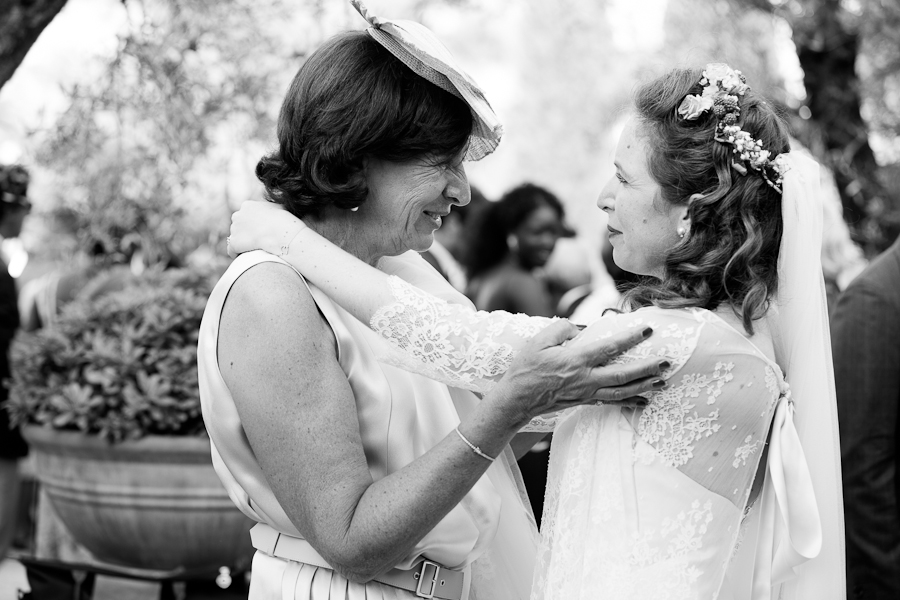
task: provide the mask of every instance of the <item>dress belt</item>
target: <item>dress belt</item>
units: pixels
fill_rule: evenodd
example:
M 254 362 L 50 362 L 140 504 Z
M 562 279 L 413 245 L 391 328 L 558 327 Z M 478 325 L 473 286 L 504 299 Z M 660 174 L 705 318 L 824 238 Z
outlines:
M 435 598 L 441 600 L 461 600 L 463 590 L 464 576 L 463 572 L 449 569 L 429 560 L 423 560 L 412 570 L 393 569 L 375 577 L 374 581 L 411 592 L 418 598 Z M 312 547 L 306 540 L 281 533 L 265 523 L 257 523 L 250 531 L 252 544 L 256 549 L 272 556 L 327 569 L 334 570 Z

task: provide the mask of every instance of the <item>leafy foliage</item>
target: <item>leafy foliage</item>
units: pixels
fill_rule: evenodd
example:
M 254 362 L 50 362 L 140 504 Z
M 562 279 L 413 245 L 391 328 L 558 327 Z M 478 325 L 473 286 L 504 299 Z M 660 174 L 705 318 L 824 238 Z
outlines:
M 806 120 L 795 120 L 795 134 L 834 175 L 842 201 L 844 217 L 854 239 L 870 256 L 887 248 L 900 232 L 900 195 L 893 183 L 900 169 L 900 104 L 897 100 L 900 83 L 897 70 L 900 60 L 897 27 L 900 22 L 900 4 L 878 0 L 748 0 L 749 4 L 764 12 L 771 11 L 789 23 L 804 76 Z
M 66 306 L 55 329 L 28 334 L 17 340 L 12 349 L 12 378 L 8 408 L 13 422 L 37 424 L 65 430 L 77 430 L 113 441 L 138 438 L 148 434 L 197 435 L 204 433 L 199 400 L 196 354 L 199 327 L 206 301 L 218 274 L 187 269 L 149 272 L 128 282 L 124 289 L 88 301 L 76 301 Z
M 267 31 L 268 24 L 281 18 L 288 9 L 273 1 L 225 0 L 135 0 L 128 3 L 130 27 L 121 37 L 118 50 L 97 79 L 85 82 L 67 91 L 69 106 L 43 138 L 37 157 L 52 179 L 56 198 L 51 213 L 66 229 L 67 236 L 48 235 L 43 246 L 67 245 L 54 253 L 63 257 L 71 245 L 69 236 L 77 236 L 80 250 L 116 262 L 126 262 L 139 250 L 146 264 L 174 264 L 205 240 L 214 242 L 227 229 L 230 195 L 236 193 L 239 201 L 259 193 L 257 187 L 242 193 L 228 189 L 230 170 L 243 148 L 269 143 L 283 81 L 295 68 L 280 57 L 279 41 Z M 245 171 L 252 177 L 250 164 Z

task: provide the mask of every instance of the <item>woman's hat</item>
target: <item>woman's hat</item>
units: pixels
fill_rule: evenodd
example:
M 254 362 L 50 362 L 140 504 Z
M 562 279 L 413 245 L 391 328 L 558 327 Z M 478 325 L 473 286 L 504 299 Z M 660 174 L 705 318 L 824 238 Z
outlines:
M 499 143 L 502 135 L 502 125 L 478 85 L 459 66 L 448 50 L 429 29 L 414 21 L 382 19 L 371 14 L 360 0 L 350 0 L 352 5 L 372 25 L 366 30 L 371 36 L 419 76 L 466 102 L 473 115 L 473 130 L 470 138 L 466 159 L 476 161 L 493 152 Z

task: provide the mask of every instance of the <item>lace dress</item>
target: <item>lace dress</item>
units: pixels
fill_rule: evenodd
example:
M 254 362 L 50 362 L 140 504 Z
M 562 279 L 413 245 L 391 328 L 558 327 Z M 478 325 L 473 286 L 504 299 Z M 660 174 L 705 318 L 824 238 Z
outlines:
M 581 344 L 635 328 L 653 327 L 655 335 L 618 358 L 616 362 L 628 362 L 651 356 L 669 360 L 667 389 L 646 394 L 649 404 L 641 410 L 604 406 L 584 406 L 532 422 L 526 430 L 554 432 L 540 546 L 532 599 L 702 599 L 747 597 L 751 581 L 728 569 L 742 538 L 742 523 L 751 508 L 751 490 L 776 409 L 787 410 L 790 395 L 779 368 L 740 333 L 707 310 L 646 308 L 630 313 L 605 316 L 569 343 Z M 388 283 L 396 301 L 375 311 L 369 325 L 390 343 L 379 359 L 452 385 L 478 392 L 487 392 L 501 377 L 524 342 L 548 324 L 549 320 L 499 312 L 483 313 L 437 299 L 393 276 Z

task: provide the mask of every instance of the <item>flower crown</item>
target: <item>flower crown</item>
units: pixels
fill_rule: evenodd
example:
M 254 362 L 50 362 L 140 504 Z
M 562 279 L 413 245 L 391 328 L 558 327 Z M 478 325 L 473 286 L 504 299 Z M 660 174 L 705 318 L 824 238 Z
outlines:
M 730 166 L 742 175 L 746 175 L 749 168 L 759 172 L 768 185 L 782 194 L 781 183 L 788 168 L 782 154 L 770 160 L 771 153 L 763 148 L 762 142 L 755 139 L 738 125 L 740 117 L 739 97 L 750 89 L 743 74 L 722 63 L 713 63 L 707 65 L 699 82 L 703 89 L 702 95 L 687 95 L 676 111 L 685 120 L 694 120 L 711 109 L 717 119 L 715 140 L 731 146 L 735 156 Z

